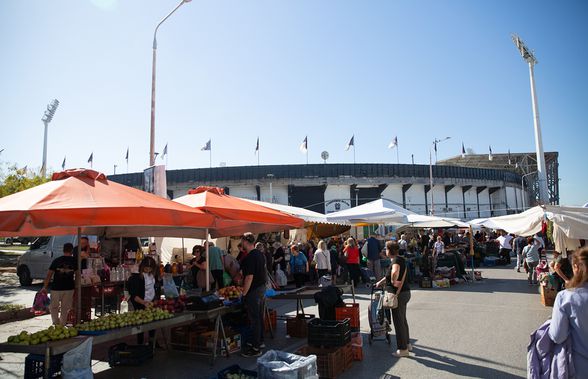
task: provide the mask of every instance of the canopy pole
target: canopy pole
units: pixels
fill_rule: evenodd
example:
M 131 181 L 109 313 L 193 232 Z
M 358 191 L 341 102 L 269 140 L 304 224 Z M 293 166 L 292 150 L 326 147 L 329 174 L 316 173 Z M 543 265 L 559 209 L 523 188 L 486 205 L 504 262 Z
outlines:
M 184 239 L 182 236 L 182 266 L 184 263 L 184 254 L 185 256 L 184 247 L 185 249 L 184 244 Z
M 82 299 L 81 288 L 82 288 L 81 283 L 81 248 L 80 244 L 81 236 L 81 229 L 79 226 L 77 229 L 77 237 L 78 251 L 77 258 L 76 279 L 75 277 L 76 285 L 77 298 L 76 311 L 76 324 L 79 324 L 81 321 L 81 303 Z
M 122 237 L 119 237 L 119 263 L 117 268 L 120 272 L 121 271 L 120 268 L 123 268 L 122 253 L 123 242 L 122 241 Z M 124 277 L 124 269 L 123 271 L 123 294 L 126 290 L 126 281 Z
M 210 229 L 206 228 L 206 247 L 205 251 L 206 257 L 206 292 L 210 291 L 210 271 L 209 250 L 209 230 Z

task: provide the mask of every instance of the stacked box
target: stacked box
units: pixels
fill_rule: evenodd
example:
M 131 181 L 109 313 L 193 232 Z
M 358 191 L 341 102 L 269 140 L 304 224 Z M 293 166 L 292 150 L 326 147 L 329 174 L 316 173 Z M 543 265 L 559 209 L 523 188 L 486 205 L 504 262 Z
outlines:
M 286 322 L 287 335 L 291 337 L 300 338 L 306 338 L 308 334 L 308 325 L 307 327 L 309 321 L 314 318 L 314 315 L 298 315 L 293 318 L 288 318 Z
M 351 340 L 350 319 L 346 319 L 341 321 L 327 320 L 322 320 L 315 318 L 308 323 L 308 344 L 312 346 L 336 347 L 345 345 Z
M 328 348 L 320 348 L 309 346 L 304 346 L 295 353 L 304 356 L 312 355 L 313 354 L 317 356 L 317 372 L 320 378 L 333 379 L 342 374 L 347 367 L 344 361 L 344 347 Z

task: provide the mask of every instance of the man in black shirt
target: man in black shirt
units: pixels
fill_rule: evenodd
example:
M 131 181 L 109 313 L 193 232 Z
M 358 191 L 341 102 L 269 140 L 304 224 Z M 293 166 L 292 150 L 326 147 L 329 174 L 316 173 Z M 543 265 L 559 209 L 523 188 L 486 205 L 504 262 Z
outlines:
M 263 336 L 263 306 L 267 279 L 265 257 L 260 251 L 254 248 L 255 244 L 255 236 L 251 233 L 245 233 L 241 238 L 241 243 L 247 254 L 241 265 L 244 279 L 243 292 L 244 302 L 251 325 L 253 334 L 252 347 L 241 354 L 246 357 L 257 357 L 261 355 L 262 342 Z
M 74 290 L 75 286 L 74 275 L 77 268 L 77 263 L 72 254 L 73 250 L 73 246 L 70 242 L 63 245 L 63 251 L 64 255 L 53 260 L 50 266 L 41 291 L 46 293 L 50 282 L 52 278 L 50 311 L 52 318 L 53 325 L 66 325 L 68 314 L 72 307 Z

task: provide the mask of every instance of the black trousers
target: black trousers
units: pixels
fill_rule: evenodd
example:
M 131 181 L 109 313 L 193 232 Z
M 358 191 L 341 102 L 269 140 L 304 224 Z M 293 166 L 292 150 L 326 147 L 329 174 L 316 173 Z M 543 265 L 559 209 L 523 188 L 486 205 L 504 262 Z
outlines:
M 353 281 L 355 287 L 359 284 L 361 276 L 360 268 L 359 264 L 347 264 L 351 280 Z
M 265 286 L 262 285 L 248 292 L 244 299 L 244 304 L 246 308 L 248 318 L 251 324 L 252 331 L 253 333 L 252 344 L 254 348 L 259 349 L 261 342 L 263 339 L 263 306 L 265 291 Z
M 511 259 L 510 255 L 511 249 L 500 248 L 499 252 L 499 256 L 503 257 L 506 261 L 508 265 L 509 264 L 511 263 Z
M 211 270 L 211 273 L 215 281 L 216 289 L 220 289 L 224 287 L 223 282 L 223 274 L 224 270 Z
M 396 309 L 392 309 L 392 320 L 394 325 L 396 337 L 397 347 L 400 350 L 407 350 L 407 345 L 410 341 L 409 332 L 409 328 L 406 315 L 407 305 L 411 297 L 410 291 L 402 291 L 398 296 L 398 306 Z
M 330 274 L 328 273 L 330 272 L 326 269 L 318 269 L 317 272 L 318 270 L 318 274 L 319 280 L 322 276 Z

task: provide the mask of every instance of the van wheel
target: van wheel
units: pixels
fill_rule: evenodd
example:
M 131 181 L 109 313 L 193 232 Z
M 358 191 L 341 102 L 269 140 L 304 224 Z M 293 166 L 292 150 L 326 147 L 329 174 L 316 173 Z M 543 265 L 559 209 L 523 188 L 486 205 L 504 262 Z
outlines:
M 32 280 L 29 269 L 25 266 L 21 266 L 18 271 L 18 275 L 20 284 L 22 286 L 29 286 L 32 284 Z
M 10 246 L 14 243 L 13 242 L 12 238 L 6 238 L 5 240 L 5 244 L 9 246 Z

